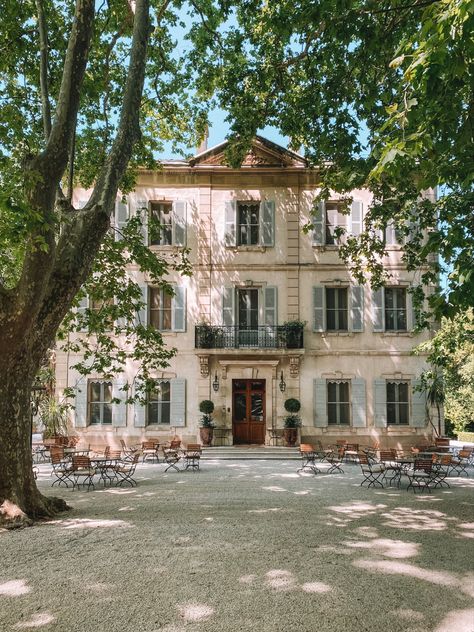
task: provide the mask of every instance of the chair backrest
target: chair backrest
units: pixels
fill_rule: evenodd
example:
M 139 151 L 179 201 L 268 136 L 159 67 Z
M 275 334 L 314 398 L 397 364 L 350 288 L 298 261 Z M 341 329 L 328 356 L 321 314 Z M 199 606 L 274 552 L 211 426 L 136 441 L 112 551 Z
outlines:
M 379 456 L 381 461 L 390 461 L 395 459 L 396 457 L 396 451 L 393 449 L 381 449 L 379 452 Z
M 84 455 L 74 455 L 72 458 L 72 467 L 74 470 L 83 469 L 89 469 L 91 466 L 91 462 L 89 457 Z
M 114 459 L 120 459 L 121 457 L 122 452 L 121 450 L 109 449 L 109 451 L 107 455 L 106 454 L 107 458 Z
M 302 443 L 301 445 L 300 443 L 299 449 L 301 453 L 310 453 L 314 452 L 314 447 L 310 444 Z
M 157 450 L 159 447 L 159 442 L 154 440 L 150 440 L 142 442 L 142 449 L 151 450 Z
M 53 466 L 56 465 L 63 464 L 63 457 L 58 454 L 60 453 L 55 452 L 51 452 L 51 462 Z
M 193 452 L 196 453 L 200 453 L 202 452 L 202 448 L 201 444 L 195 444 L 191 443 L 189 444 L 188 444 L 186 449 L 187 453 Z
M 466 459 L 469 459 L 472 453 L 472 449 L 466 449 L 464 448 L 458 451 L 458 457 Z
M 170 441 L 169 447 L 172 449 L 176 449 L 180 448 L 181 444 L 181 439 L 174 439 Z
M 347 440 L 338 439 L 337 441 L 336 439 L 336 446 L 339 447 L 346 447 L 347 443 Z
M 359 459 L 359 463 L 362 465 L 370 465 L 369 459 L 366 453 L 362 452 L 359 452 L 358 455 Z
M 414 466 L 414 470 L 423 470 L 426 472 L 431 472 L 432 468 L 433 462 L 431 458 L 419 458 L 419 457 L 415 459 Z
M 55 445 L 51 445 L 53 446 L 50 446 L 50 454 L 53 459 L 53 455 L 59 458 L 60 459 L 64 458 L 64 446 Z
M 359 448 L 359 444 L 357 443 L 346 443 L 345 448 L 346 451 L 351 451 L 358 452 Z

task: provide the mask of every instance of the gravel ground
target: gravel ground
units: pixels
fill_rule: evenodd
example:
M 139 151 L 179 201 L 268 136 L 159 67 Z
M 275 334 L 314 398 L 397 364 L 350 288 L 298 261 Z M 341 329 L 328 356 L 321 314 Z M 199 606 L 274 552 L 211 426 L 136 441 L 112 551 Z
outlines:
M 216 631 L 353 632 L 474 632 L 474 476 L 450 479 L 451 488 L 424 495 L 390 488 L 374 490 L 360 487 L 361 476 L 358 465 L 344 465 L 345 474 L 296 475 L 297 461 L 205 461 L 200 472 L 163 472 L 164 465 L 141 464 L 137 471 L 138 488 L 97 488 L 90 492 L 60 489 L 59 493 L 74 509 L 56 520 L 27 529 L 0 533 L 0 631 L 28 629 L 68 632 L 212 632 Z M 40 465 L 39 487 L 51 495 L 49 465 Z

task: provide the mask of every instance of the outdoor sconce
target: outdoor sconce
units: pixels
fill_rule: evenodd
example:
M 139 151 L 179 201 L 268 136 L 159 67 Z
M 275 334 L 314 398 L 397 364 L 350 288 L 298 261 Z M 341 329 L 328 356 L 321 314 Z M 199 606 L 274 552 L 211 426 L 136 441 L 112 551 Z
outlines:
M 216 392 L 218 392 L 219 388 L 219 381 L 217 373 L 217 370 L 215 373 L 214 379 L 212 383 L 213 390 Z
M 285 392 L 286 388 L 286 382 L 284 381 L 283 372 L 282 370 L 281 375 L 281 376 L 279 384 L 279 388 L 282 393 Z

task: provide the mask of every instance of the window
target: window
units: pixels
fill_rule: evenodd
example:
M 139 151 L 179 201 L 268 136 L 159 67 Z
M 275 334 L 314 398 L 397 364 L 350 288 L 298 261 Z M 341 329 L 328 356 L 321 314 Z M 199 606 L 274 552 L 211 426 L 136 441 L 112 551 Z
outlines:
M 328 331 L 348 331 L 348 293 L 347 288 L 326 288 L 326 327 Z
M 328 202 L 325 205 L 325 224 L 326 230 L 325 241 L 326 245 L 336 245 L 342 241 L 342 237 L 337 237 L 337 229 L 340 228 L 346 229 L 347 223 L 347 216 L 342 213 L 340 204 Z
M 409 382 L 394 381 L 386 383 L 387 420 L 387 424 L 408 425 L 409 421 Z
M 260 212 L 260 203 L 238 202 L 237 205 L 238 227 L 237 234 L 237 245 L 259 245 L 259 228 L 260 222 L 259 218 Z
M 168 331 L 172 330 L 172 296 L 166 292 L 163 288 L 153 288 L 149 288 L 149 303 L 150 317 L 149 321 L 151 325 L 160 331 Z
M 405 288 L 395 288 L 385 288 L 384 296 L 385 324 L 385 329 L 388 331 L 407 331 L 407 325 L 406 292 Z
M 152 222 L 150 228 L 150 245 L 172 245 L 173 241 L 173 207 L 171 202 L 152 202 L 150 207 Z
M 89 381 L 88 386 L 88 421 L 90 425 L 103 424 L 112 424 L 112 382 L 106 381 Z
M 327 381 L 327 390 L 328 424 L 341 425 L 346 425 L 350 424 L 350 394 L 349 381 Z
M 171 402 L 171 386 L 170 381 L 161 381 L 156 383 L 155 390 L 154 390 L 148 394 L 147 409 L 147 425 L 156 424 L 170 424 Z

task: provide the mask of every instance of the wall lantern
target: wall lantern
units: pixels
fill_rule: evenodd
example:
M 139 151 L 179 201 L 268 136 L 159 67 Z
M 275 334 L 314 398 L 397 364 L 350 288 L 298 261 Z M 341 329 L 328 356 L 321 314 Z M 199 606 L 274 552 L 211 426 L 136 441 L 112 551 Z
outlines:
M 214 379 L 212 383 L 213 390 L 216 392 L 218 392 L 219 388 L 219 381 L 217 371 L 215 373 Z
M 283 372 L 282 370 L 279 384 L 279 388 L 282 393 L 285 392 L 286 388 L 286 383 L 284 380 Z

